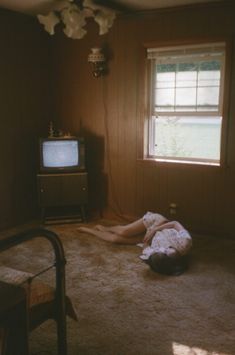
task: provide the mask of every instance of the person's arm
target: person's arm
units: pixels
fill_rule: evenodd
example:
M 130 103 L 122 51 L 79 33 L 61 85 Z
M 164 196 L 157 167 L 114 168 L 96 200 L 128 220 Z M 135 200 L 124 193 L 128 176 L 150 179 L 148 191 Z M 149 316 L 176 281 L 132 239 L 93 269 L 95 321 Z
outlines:
M 160 231 L 164 229 L 168 229 L 172 228 L 177 230 L 178 231 L 179 231 L 185 228 L 178 222 L 176 221 L 171 221 L 160 225 L 154 226 L 154 225 L 150 228 L 148 230 L 143 240 L 144 244 L 149 244 L 157 231 Z
M 178 231 L 180 231 L 185 228 L 177 221 L 170 221 L 161 225 L 156 228 L 156 231 L 160 231 L 164 229 L 170 229 L 172 228 Z

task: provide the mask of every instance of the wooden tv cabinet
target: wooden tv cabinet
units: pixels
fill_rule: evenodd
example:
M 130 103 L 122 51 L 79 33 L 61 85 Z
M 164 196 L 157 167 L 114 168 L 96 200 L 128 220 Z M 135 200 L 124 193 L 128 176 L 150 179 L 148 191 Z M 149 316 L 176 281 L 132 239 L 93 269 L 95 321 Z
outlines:
M 37 174 L 38 191 L 39 203 L 42 214 L 42 218 L 45 223 L 51 221 L 59 221 L 69 222 L 80 219 L 83 221 L 86 220 L 86 216 L 85 209 L 88 202 L 88 191 L 87 172 L 77 172 L 79 173 L 45 174 Z M 58 211 L 62 211 L 65 213 L 58 213 Z M 79 210 L 79 214 L 74 212 Z M 48 214 L 50 210 L 51 214 Z M 71 212 L 73 208 L 75 209 Z

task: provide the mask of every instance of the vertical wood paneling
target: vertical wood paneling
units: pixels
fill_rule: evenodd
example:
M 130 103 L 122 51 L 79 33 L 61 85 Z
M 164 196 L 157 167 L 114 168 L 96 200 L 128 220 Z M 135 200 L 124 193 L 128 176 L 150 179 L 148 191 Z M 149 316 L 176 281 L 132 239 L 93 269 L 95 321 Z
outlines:
M 91 177 L 91 206 L 94 206 L 94 201 L 102 199 L 107 209 L 116 213 L 138 217 L 147 210 L 156 210 L 173 218 L 177 218 L 192 230 L 233 234 L 231 219 L 234 215 L 233 203 L 234 199 L 235 159 L 234 141 L 235 127 L 234 119 L 235 105 L 231 95 L 235 93 L 235 57 L 232 58 L 232 71 L 229 103 L 228 132 L 227 154 L 229 163 L 229 169 L 202 166 L 154 164 L 139 160 L 142 149 L 143 123 L 145 113 L 144 100 L 144 44 L 151 42 L 178 41 L 227 37 L 234 40 L 235 32 L 233 15 L 234 5 L 225 3 L 183 8 L 133 16 L 120 16 L 109 33 L 100 40 L 92 26 L 86 39 L 65 44 L 66 40 L 57 39 L 54 56 L 60 58 L 56 65 L 57 99 L 56 104 L 62 124 L 74 131 L 79 131 L 79 120 L 82 120 L 83 131 L 90 143 L 94 147 L 97 136 L 104 140 L 104 157 L 96 156 L 100 160 L 104 159 L 103 171 L 107 179 L 106 185 L 107 195 L 98 195 L 93 184 L 99 184 L 101 180 Z M 96 43 L 103 45 L 109 49 L 109 74 L 103 79 L 92 78 L 86 60 L 89 49 Z M 96 176 L 99 163 L 95 162 L 95 154 L 90 154 L 88 163 L 90 176 Z M 169 205 L 172 201 L 178 205 L 176 216 L 169 216 Z M 101 84 L 103 80 L 105 84 L 105 96 Z
M 121 31 L 118 35 L 124 38 L 127 31 L 128 35 L 128 39 L 122 42 L 122 61 L 119 68 L 123 68 L 122 78 L 119 85 L 122 89 L 120 91 L 120 96 L 121 100 L 120 105 L 121 109 L 119 112 L 120 115 L 118 119 L 120 123 L 119 130 L 119 167 L 118 165 L 120 179 L 118 179 L 119 187 L 118 191 L 121 195 L 122 204 L 124 213 L 133 215 L 135 207 L 134 208 L 135 196 L 133 186 L 135 185 L 136 175 L 136 126 L 135 107 L 131 104 L 136 101 L 136 87 L 135 83 L 136 73 L 136 61 L 132 62 L 136 51 L 135 48 L 136 44 L 134 40 L 136 31 L 134 26 L 128 23 L 126 27 L 120 26 Z
M 7 11 L 0 10 L 0 46 L 1 50 L 0 63 L 0 75 L 1 79 L 0 90 L 0 128 L 1 132 L 0 151 L 1 172 L 0 177 L 0 229 L 10 227 L 36 217 L 38 210 L 36 183 L 36 177 L 38 165 L 38 138 L 47 132 L 48 122 L 51 116 L 51 99 L 50 54 L 48 38 L 33 18 Z

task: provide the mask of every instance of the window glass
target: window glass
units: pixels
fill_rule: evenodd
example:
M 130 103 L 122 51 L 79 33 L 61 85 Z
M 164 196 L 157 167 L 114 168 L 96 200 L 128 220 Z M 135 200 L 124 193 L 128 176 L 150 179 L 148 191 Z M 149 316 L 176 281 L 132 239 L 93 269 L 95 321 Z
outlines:
M 167 64 L 156 64 L 156 76 L 155 80 L 156 84 L 155 95 L 155 110 L 158 111 L 206 111 L 218 111 L 219 103 L 220 73 L 220 62 L 212 60 L 210 61 L 202 61 L 189 63 Z
M 200 46 L 189 46 L 177 48 L 178 47 L 163 49 L 150 49 L 148 55 L 151 67 L 151 76 L 150 80 L 151 84 L 150 99 L 149 132 L 148 138 L 149 156 L 158 159 L 173 160 L 177 161 L 180 160 L 219 164 L 220 162 L 222 119 L 222 108 L 225 48 L 224 43 L 219 43 Z
M 177 158 L 179 159 L 186 158 L 190 160 L 211 161 L 219 161 L 220 155 L 221 117 L 201 117 L 200 120 L 193 116 L 185 118 L 182 118 L 175 116 L 167 117 L 154 118 L 155 140 L 154 154 L 160 158 L 164 158 L 165 157 L 173 159 Z

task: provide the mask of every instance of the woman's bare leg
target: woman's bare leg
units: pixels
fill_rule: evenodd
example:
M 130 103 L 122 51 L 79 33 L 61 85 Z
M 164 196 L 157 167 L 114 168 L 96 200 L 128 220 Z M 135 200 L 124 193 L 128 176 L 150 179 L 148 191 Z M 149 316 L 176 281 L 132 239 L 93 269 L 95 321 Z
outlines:
M 97 225 L 95 228 L 96 230 L 104 232 L 108 232 L 113 233 L 119 235 L 123 237 L 131 237 L 142 234 L 146 232 L 146 229 L 143 223 L 142 219 L 140 219 L 138 220 L 126 225 L 109 226 Z
M 103 240 L 114 243 L 121 244 L 130 244 L 128 245 L 136 244 L 142 241 L 143 239 L 143 235 L 140 235 L 130 236 L 127 238 L 124 236 L 107 231 L 103 230 L 98 230 L 93 228 L 85 227 L 79 227 L 78 229 L 79 231 L 91 234 Z

